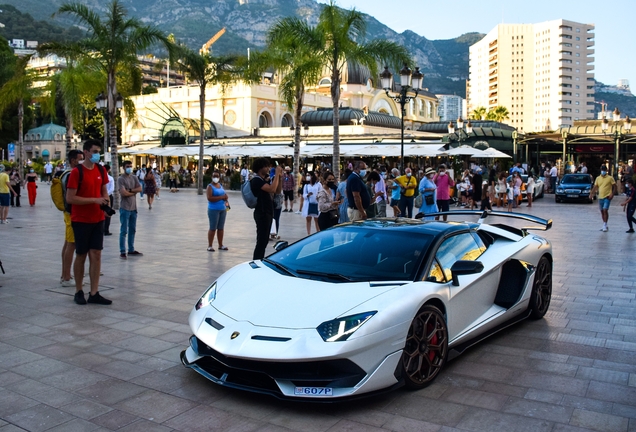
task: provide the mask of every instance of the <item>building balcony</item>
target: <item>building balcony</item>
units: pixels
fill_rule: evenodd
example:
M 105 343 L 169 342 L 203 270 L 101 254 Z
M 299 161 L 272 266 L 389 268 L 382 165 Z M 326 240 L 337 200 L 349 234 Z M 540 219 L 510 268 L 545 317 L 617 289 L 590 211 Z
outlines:
M 595 50 L 593 49 L 588 48 L 587 50 L 586 48 L 586 56 L 589 57 L 595 53 Z
M 497 54 L 494 55 L 490 57 L 489 58 L 489 63 L 493 63 L 491 62 L 496 61 L 498 57 L 497 58 Z
M 489 48 L 491 48 L 497 45 L 497 40 L 495 40 L 489 43 Z

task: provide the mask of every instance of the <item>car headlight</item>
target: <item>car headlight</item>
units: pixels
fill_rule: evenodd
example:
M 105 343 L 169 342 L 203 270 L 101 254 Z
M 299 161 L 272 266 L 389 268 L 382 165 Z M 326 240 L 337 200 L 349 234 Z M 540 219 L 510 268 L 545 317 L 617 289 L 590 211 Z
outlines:
M 559 187 L 555 190 L 559 193 L 563 193 L 564 191 L 564 189 L 560 187 Z
M 325 342 L 340 341 L 345 341 L 378 311 L 371 311 L 363 313 L 335 319 L 321 324 L 316 329 Z
M 201 297 L 195 306 L 196 310 L 198 310 L 209 305 L 215 299 L 217 286 L 216 282 L 212 283 Z
M 587 188 L 583 190 L 583 193 L 589 194 L 591 191 L 591 189 L 589 188 Z

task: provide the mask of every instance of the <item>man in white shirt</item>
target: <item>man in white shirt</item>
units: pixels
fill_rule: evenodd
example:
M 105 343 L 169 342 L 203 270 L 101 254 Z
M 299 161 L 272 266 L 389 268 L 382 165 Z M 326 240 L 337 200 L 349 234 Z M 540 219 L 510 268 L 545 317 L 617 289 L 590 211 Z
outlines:
M 106 186 L 107 186 L 107 192 L 109 196 L 110 202 L 111 209 L 113 205 L 113 194 L 115 185 L 114 180 L 110 173 L 111 168 L 110 164 L 106 164 L 104 167 L 106 170 L 109 182 Z M 104 225 L 104 236 L 109 236 L 113 234 L 109 230 L 111 219 L 111 217 L 105 214 Z
M 144 180 L 147 172 L 146 170 L 146 166 L 147 165 L 143 164 L 141 169 L 138 170 L 136 174 L 139 180 L 142 190 L 140 193 L 140 200 L 144 200 L 144 195 L 145 185 Z
M 587 165 L 586 167 L 586 162 L 581 162 L 580 171 L 583 174 L 587 174 L 588 172 Z
M 387 202 L 388 196 L 387 198 L 386 184 L 384 179 L 384 175 L 386 175 L 386 171 L 383 172 L 376 170 L 380 176 L 380 181 L 375 184 L 374 192 L 377 194 L 380 193 L 382 195 L 378 195 L 375 200 L 377 209 L 377 217 L 387 217 L 386 210 Z
M 551 186 L 552 193 L 555 193 L 557 184 L 558 169 L 557 171 L 556 165 L 553 165 L 550 170 Z
M 53 168 L 53 166 L 50 162 L 48 160 L 44 167 L 45 175 L 46 173 L 47 184 L 51 184 Z
M 243 183 L 249 180 L 249 171 L 246 166 L 247 165 L 243 165 L 242 170 L 241 168 L 240 174 L 242 182 Z

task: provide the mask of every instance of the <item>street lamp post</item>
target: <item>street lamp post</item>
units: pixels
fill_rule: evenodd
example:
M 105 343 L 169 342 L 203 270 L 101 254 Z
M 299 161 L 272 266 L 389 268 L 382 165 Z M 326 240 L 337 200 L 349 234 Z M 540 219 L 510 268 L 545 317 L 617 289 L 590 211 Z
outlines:
M 619 159 L 620 143 L 623 137 L 623 134 L 620 128 L 620 111 L 616 107 L 612 114 L 614 125 L 614 129 L 611 134 L 614 142 L 614 176 L 617 180 L 619 177 Z M 607 118 L 603 117 L 601 128 L 604 135 L 607 135 L 607 131 L 609 130 L 609 122 Z M 631 119 L 626 116 L 623 127 L 627 135 L 631 130 Z
M 462 141 L 465 141 L 470 135 L 473 131 L 472 124 L 469 119 L 465 125 L 465 130 L 464 127 L 464 122 L 460 116 L 457 120 L 456 128 L 454 123 L 451 121 L 448 126 L 449 140 L 450 144 L 450 135 L 457 134 L 458 140 L 458 145 L 461 146 Z M 462 131 L 465 136 L 466 137 L 462 137 Z
M 108 99 L 103 93 L 100 93 L 95 100 L 96 108 L 103 113 L 105 120 L 105 131 L 104 136 L 105 142 L 104 155 L 104 160 L 107 162 L 118 155 L 110 153 L 113 149 L 110 138 L 110 125 Z M 119 207 L 119 200 L 120 196 L 118 188 L 115 188 L 113 195 L 113 208 L 117 210 Z M 123 106 L 123 99 L 121 95 L 117 95 L 115 101 L 115 106 L 116 110 L 120 110 Z M 116 183 L 119 176 L 119 169 L 112 169 L 112 175 Z M 106 157 L 107 153 L 110 157 Z
M 385 91 L 387 96 L 399 104 L 401 108 L 401 146 L 400 169 L 404 174 L 404 125 L 405 107 L 407 103 L 416 98 L 422 86 L 424 77 L 417 66 L 413 73 L 406 63 L 400 72 L 400 93 L 394 96 L 390 95 L 393 85 L 393 74 L 388 70 L 388 66 L 385 66 L 384 70 L 380 75 L 382 87 Z M 414 91 L 416 95 L 412 96 L 407 95 L 409 91 Z

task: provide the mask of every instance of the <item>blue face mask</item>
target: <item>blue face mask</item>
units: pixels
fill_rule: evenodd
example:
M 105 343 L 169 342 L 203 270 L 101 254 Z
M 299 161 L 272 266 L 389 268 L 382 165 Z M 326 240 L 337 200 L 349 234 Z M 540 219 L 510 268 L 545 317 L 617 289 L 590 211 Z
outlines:
M 129 167 L 125 169 L 125 173 L 129 175 L 132 174 L 132 169 L 133 168 Z
M 363 177 L 366 175 L 367 171 L 365 168 L 364 170 L 360 170 L 360 176 Z
M 95 164 L 99 162 L 100 160 L 100 154 L 98 153 L 93 153 L 92 155 L 91 153 L 90 161 Z
M 604 176 L 607 174 L 607 171 L 601 171 L 601 175 Z

